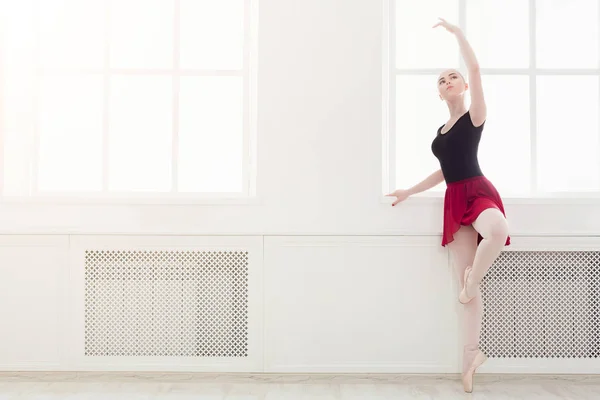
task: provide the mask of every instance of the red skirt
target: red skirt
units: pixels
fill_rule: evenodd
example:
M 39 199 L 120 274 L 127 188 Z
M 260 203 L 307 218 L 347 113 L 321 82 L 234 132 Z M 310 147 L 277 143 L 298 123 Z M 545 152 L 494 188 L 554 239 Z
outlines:
M 475 177 L 447 184 L 444 201 L 444 216 L 442 246 L 445 246 L 454 240 L 453 234 L 458 231 L 461 225 L 471 225 L 477 218 L 481 212 L 489 208 L 497 208 L 505 215 L 504 207 L 500 196 L 496 189 L 490 181 L 483 176 Z M 506 241 L 506 245 L 510 245 L 510 235 Z M 478 235 L 478 244 L 482 239 L 481 235 Z

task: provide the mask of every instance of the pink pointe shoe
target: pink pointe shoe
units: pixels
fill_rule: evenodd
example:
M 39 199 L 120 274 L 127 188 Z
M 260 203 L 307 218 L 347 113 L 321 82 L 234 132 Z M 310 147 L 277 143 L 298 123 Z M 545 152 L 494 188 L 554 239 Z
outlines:
M 473 389 L 473 377 L 476 370 L 481 365 L 487 360 L 487 356 L 479 350 L 473 361 L 470 367 L 467 371 L 462 374 L 462 382 L 465 393 L 472 393 Z
M 467 286 L 469 276 L 472 270 L 472 267 L 468 267 L 465 271 L 464 276 L 463 287 L 459 295 L 459 302 L 464 305 L 465 304 L 469 303 L 478 293 L 478 288 L 474 289 L 472 295 L 469 294 L 467 290 Z

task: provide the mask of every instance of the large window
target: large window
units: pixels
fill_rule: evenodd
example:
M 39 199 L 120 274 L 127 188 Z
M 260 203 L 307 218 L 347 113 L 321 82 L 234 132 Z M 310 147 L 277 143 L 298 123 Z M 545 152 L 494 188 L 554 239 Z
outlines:
M 417 2 L 409 0 L 389 0 L 386 21 L 389 42 L 387 46 L 384 76 L 385 107 L 384 154 L 384 189 L 412 186 L 440 166 L 431 152 L 430 146 L 437 129 L 448 120 L 448 109 L 437 95 L 436 76 L 446 68 L 458 68 L 465 72 L 456 39 L 443 29 L 431 29 L 440 16 L 459 25 L 463 29 L 479 60 L 488 110 L 487 120 L 480 147 L 479 159 L 484 173 L 492 180 L 502 194 L 507 196 L 572 195 L 600 192 L 600 51 L 600 5 L 598 0 L 424 0 Z
M 191 197 L 244 197 L 252 194 L 254 178 L 254 97 L 255 23 L 254 0 L 16 0 L 3 2 L 2 19 L 0 108 L 2 145 L 2 195 L 10 196 L 152 197 L 174 198 Z

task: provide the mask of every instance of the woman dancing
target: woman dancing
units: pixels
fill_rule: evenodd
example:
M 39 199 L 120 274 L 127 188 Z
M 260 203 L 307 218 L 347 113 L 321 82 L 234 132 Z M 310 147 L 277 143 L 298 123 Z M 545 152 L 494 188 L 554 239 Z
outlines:
M 453 69 L 445 71 L 439 75 L 437 83 L 440 98 L 446 102 L 450 116 L 447 122 L 439 128 L 431 146 L 433 154 L 438 158 L 441 168 L 411 188 L 397 190 L 388 195 L 396 198 L 392 205 L 396 205 L 410 196 L 432 188 L 445 180 L 447 187 L 445 191 L 442 247 L 448 245 L 452 255 L 453 263 L 461 284 L 459 300 L 464 306 L 464 341 L 462 381 L 465 392 L 473 392 L 473 376 L 476 370 L 487 358 L 479 348 L 483 308 L 479 287 L 481 281 L 505 245 L 509 245 L 508 226 L 501 197 L 491 182 L 485 177 L 480 168 L 477 153 L 486 117 L 486 107 L 478 62 L 472 49 L 461 30 L 442 18 L 433 28 L 442 27 L 455 36 L 468 71 L 469 85 L 459 72 Z M 471 104 L 467 111 L 464 97 L 466 90 L 470 90 Z

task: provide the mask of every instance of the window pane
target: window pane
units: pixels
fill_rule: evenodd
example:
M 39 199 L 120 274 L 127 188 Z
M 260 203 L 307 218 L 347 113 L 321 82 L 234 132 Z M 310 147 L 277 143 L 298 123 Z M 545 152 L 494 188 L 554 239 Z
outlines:
M 115 191 L 151 191 L 155 192 L 170 191 L 171 183 L 172 115 L 172 78 L 151 76 L 125 76 L 113 78 L 111 84 L 110 102 L 109 153 L 109 189 Z
M 35 6 L 32 0 L 20 0 L 9 5 L 0 6 L 0 12 L 6 12 L 6 14 L 0 16 L 0 21 L 2 29 L 0 37 L 0 42 L 2 53 L 2 74 L 6 76 L 7 73 L 13 74 L 18 73 L 20 69 L 33 66 L 35 59 L 34 52 L 36 39 L 34 19 L 35 13 Z
M 537 127 L 539 187 L 541 191 L 549 192 L 566 191 L 597 191 L 599 187 L 599 167 L 598 110 L 600 106 L 598 96 L 598 77 L 586 76 L 544 76 L 537 79 L 538 90 L 537 97 Z
M 40 93 L 39 146 L 39 164 L 38 185 L 39 191 L 85 191 L 102 190 L 102 150 L 103 82 L 101 77 L 83 76 L 55 76 L 44 78 L 41 83 Z
M 180 37 L 181 46 L 180 51 L 182 68 L 223 69 L 241 69 L 243 65 L 244 23 L 244 0 L 181 0 Z
M 29 183 L 32 157 L 34 123 L 30 117 L 33 106 L 33 83 L 31 79 L 27 79 L 17 74 L 10 74 L 2 83 L 2 117 L 0 121 L 2 125 L 2 139 L 4 171 L 3 194 L 8 195 L 28 195 L 30 191 Z
M 537 24 L 537 66 L 541 68 L 598 68 L 598 0 L 537 0 L 536 4 Z
M 529 78 L 525 76 L 483 76 L 483 82 L 487 107 L 487 118 L 480 143 L 479 160 L 483 172 L 493 183 L 502 195 L 529 195 L 531 187 L 530 178 L 530 118 L 529 95 Z
M 102 67 L 104 58 L 105 20 L 105 8 L 106 0 L 44 0 L 38 2 L 40 9 L 39 13 L 40 27 L 40 59 L 43 66 L 47 67 L 98 68 Z
M 459 50 L 455 38 L 444 29 L 440 27 L 432 29 L 433 25 L 438 22 L 438 17 L 442 17 L 452 23 L 458 24 L 458 0 L 421 0 L 417 3 L 413 0 L 397 0 L 396 5 L 396 68 L 456 68 L 459 64 Z
M 1 19 L 3 33 L 0 37 L 0 46 L 2 53 L 0 83 L 2 102 L 2 117 L 0 121 L 2 125 L 2 143 L 3 151 L 1 155 L 4 165 L 3 195 L 28 195 L 30 191 L 29 182 L 31 159 L 31 150 L 33 146 L 33 121 L 29 116 L 32 109 L 33 87 L 35 30 L 33 25 L 35 12 L 33 0 L 20 0 L 9 5 L 4 3 L 2 10 L 6 12 Z
M 527 1 L 519 0 L 467 0 L 467 6 L 466 33 L 481 66 L 487 68 L 525 68 L 529 66 L 529 6 Z M 506 28 L 509 20 L 510 28 Z
M 173 64 L 173 36 L 174 8 L 172 0 L 111 0 L 111 49 L 110 60 L 111 66 L 118 68 L 171 68 Z
M 242 79 L 237 77 L 183 77 L 181 81 L 179 149 L 179 190 L 185 192 L 240 192 L 244 189 L 242 185 L 243 167 L 243 86 Z
M 396 176 L 397 188 L 407 188 L 417 183 L 436 170 L 440 168 L 439 163 L 431 151 L 431 144 L 437 133 L 437 129 L 448 120 L 448 110 L 444 102 L 440 100 L 436 86 L 437 75 L 430 76 L 397 76 L 396 92 Z M 441 190 L 445 184 L 441 184 L 436 190 Z

